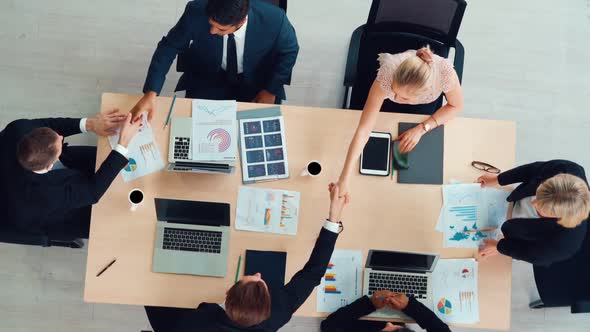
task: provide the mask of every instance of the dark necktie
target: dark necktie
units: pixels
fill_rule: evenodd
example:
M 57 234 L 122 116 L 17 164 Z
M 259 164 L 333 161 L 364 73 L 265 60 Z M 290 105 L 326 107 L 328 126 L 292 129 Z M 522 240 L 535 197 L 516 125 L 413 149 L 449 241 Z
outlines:
M 237 57 L 237 52 L 235 38 L 233 33 L 228 35 L 227 45 L 226 66 L 226 70 L 228 81 L 232 84 L 236 84 L 238 80 Z

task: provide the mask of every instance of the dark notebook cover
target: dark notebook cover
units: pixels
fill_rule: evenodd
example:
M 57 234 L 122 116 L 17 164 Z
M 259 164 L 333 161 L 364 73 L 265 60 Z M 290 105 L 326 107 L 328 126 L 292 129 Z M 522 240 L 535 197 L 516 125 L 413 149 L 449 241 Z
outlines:
M 244 275 L 253 275 L 257 273 L 261 273 L 262 279 L 266 282 L 269 287 L 282 287 L 285 283 L 286 260 L 287 254 L 286 252 L 265 251 L 250 250 L 246 250 Z
M 416 146 L 408 155 L 409 169 L 398 169 L 398 183 L 417 184 L 443 184 L 443 167 L 444 145 L 444 125 L 434 129 L 428 133 L 422 136 L 421 140 Z M 398 134 L 400 135 L 407 130 L 417 125 L 416 123 L 399 123 Z

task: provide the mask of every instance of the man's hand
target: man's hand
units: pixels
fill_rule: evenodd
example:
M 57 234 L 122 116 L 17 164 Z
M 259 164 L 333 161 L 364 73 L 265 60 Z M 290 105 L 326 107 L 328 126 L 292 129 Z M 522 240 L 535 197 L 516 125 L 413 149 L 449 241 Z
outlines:
M 394 309 L 399 310 L 403 310 L 407 308 L 409 301 L 409 299 L 405 294 L 397 293 L 387 298 L 388 305 Z
M 142 125 L 141 117 L 138 121 L 133 121 L 131 113 L 129 113 L 126 117 L 122 128 L 120 132 L 119 142 L 117 143 L 127 148 L 130 142 L 136 134 L 138 130 Z
M 490 257 L 497 256 L 499 253 L 497 249 L 498 241 L 496 240 L 488 239 L 484 239 L 484 246 L 478 250 L 478 260 L 483 258 L 484 259 Z
M 484 174 L 477 179 L 476 182 L 480 183 L 482 188 L 488 187 L 492 187 L 498 185 L 498 175 L 496 174 Z
M 344 197 L 346 198 L 346 202 L 345 202 L 347 205 L 350 201 L 350 195 L 348 191 L 348 185 L 347 181 L 343 181 L 341 180 L 336 183 L 330 183 L 328 187 L 329 192 L 331 192 L 334 186 L 337 185 L 339 186 L 339 195 L 340 197 Z
M 329 215 L 329 220 L 333 222 L 337 222 L 341 220 L 341 214 L 344 206 L 348 203 L 346 197 L 344 196 L 341 197 L 339 187 L 337 184 L 331 184 L 330 195 L 331 201 Z
M 137 103 L 130 112 L 133 116 L 132 120 L 135 122 L 141 119 L 141 115 L 144 111 L 148 113 L 148 121 L 152 121 L 154 111 L 156 110 L 156 98 L 157 94 L 153 91 L 147 91 L 144 95 Z
M 387 303 L 387 299 L 391 296 L 395 295 L 394 293 L 388 290 L 382 290 L 375 292 L 370 299 L 372 303 L 376 309 L 380 309 L 386 306 L 388 302 Z
M 126 116 L 123 114 L 119 114 L 119 109 L 115 109 L 105 113 L 99 113 L 91 118 L 87 118 L 86 123 L 86 130 L 94 133 L 100 136 L 110 136 L 116 134 L 118 128 L 120 128 L 124 121 Z
M 271 104 L 275 104 L 276 100 L 276 96 L 268 91 L 266 90 L 261 90 L 253 100 L 252 102 L 257 103 Z
M 420 124 L 406 131 L 400 135 L 397 139 L 399 142 L 399 152 L 403 154 L 410 152 L 419 142 L 421 138 L 425 133 L 421 125 Z

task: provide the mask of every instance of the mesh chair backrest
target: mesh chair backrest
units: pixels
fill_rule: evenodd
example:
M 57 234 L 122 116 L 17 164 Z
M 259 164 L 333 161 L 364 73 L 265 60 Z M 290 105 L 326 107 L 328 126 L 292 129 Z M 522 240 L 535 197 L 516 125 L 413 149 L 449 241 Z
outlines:
M 423 34 L 429 37 L 438 39 L 446 43 L 451 43 L 455 41 L 462 19 L 465 9 L 467 3 L 463 0 L 373 0 L 371 9 L 367 23 L 368 27 L 375 30 L 385 30 L 392 31 L 391 27 L 395 26 L 397 31 Z

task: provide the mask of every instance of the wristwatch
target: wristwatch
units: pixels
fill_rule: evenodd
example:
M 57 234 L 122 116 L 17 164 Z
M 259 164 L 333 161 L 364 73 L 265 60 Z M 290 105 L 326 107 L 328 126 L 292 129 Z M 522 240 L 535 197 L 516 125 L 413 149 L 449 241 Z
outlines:
M 421 124 L 425 132 L 426 133 L 430 131 L 432 127 L 431 126 L 430 124 L 423 122 Z

